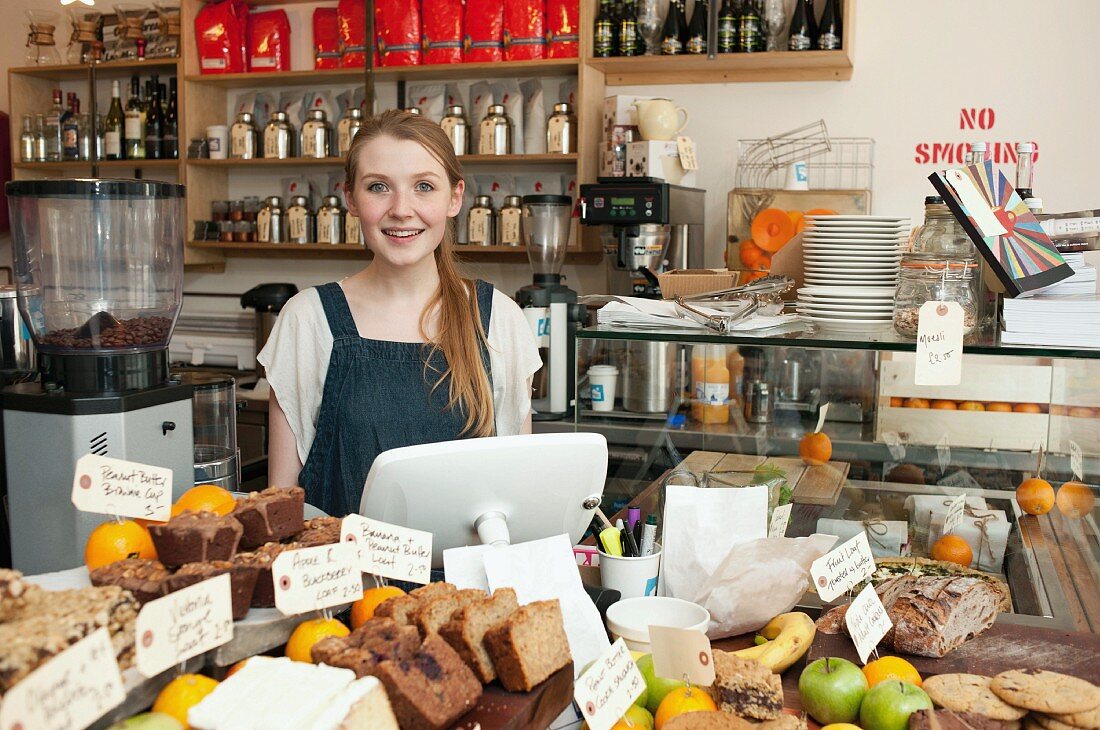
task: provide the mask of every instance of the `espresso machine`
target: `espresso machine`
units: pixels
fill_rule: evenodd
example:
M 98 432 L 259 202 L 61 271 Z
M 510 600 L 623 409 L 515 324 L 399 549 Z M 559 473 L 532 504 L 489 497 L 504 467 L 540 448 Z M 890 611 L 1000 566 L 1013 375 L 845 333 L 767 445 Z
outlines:
M 601 178 L 597 184 L 581 184 L 581 224 L 602 227 L 601 240 L 611 265 L 608 270 L 608 294 L 614 294 L 657 298 L 661 297 L 657 274 L 672 269 L 699 268 L 704 267 L 704 190 L 673 185 L 653 178 Z
M 563 284 L 561 274 L 569 239 L 573 206 L 571 197 L 562 195 L 527 195 L 522 200 L 522 233 L 533 272 L 533 283 L 520 289 L 515 296 L 538 340 L 543 366 L 535 376 L 536 385 L 543 383 L 545 387 L 537 388 L 533 404 L 533 420 L 559 420 L 571 414 L 575 380 L 575 337 L 577 325 L 585 320 L 585 308 L 577 302 L 577 293 Z
M 167 347 L 182 303 L 183 266 L 184 186 L 143 180 L 75 179 L 19 180 L 7 183 L 18 307 L 37 349 L 38 381 L 8 386 L 2 392 L 4 445 L 14 567 L 32 575 L 82 565 L 85 542 L 92 529 L 110 516 L 78 512 L 69 499 L 77 460 L 90 453 L 170 468 L 173 474 L 173 499 L 193 485 L 192 388 L 169 376 Z

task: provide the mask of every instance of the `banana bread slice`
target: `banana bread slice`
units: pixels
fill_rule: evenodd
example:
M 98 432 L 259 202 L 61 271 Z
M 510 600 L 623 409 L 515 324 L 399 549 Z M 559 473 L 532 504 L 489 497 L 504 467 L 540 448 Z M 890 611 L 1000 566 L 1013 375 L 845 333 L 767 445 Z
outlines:
M 416 653 L 405 659 L 384 661 L 379 664 L 375 675 L 382 681 L 402 730 L 437 730 L 448 727 L 477 704 L 482 694 L 481 684 L 455 651 L 437 634 L 431 634 L 424 641 Z
M 501 623 L 486 631 L 484 641 L 497 675 L 506 690 L 514 692 L 528 691 L 571 662 L 571 656 L 559 600 L 536 601 L 519 608 Z
M 485 645 L 484 638 L 487 631 L 502 622 L 518 609 L 518 603 L 515 591 L 511 588 L 498 588 L 490 598 L 472 603 L 458 611 L 454 618 L 439 629 L 439 634 L 452 646 L 480 680 L 486 684 L 496 679 L 496 673 Z
M 463 589 L 426 601 L 422 601 L 416 615 L 416 624 L 422 637 L 426 637 L 429 633 L 438 633 L 440 628 L 449 621 L 463 608 L 473 603 L 487 598 L 486 592 L 479 589 Z

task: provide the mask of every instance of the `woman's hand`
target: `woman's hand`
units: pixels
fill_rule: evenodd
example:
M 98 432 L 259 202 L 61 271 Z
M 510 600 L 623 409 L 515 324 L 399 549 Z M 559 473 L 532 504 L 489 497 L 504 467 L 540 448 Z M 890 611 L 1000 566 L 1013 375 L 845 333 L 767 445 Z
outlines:
M 269 397 L 268 428 L 268 486 L 298 486 L 299 475 L 303 465 L 298 455 L 296 441 L 287 419 L 277 399 L 273 388 Z

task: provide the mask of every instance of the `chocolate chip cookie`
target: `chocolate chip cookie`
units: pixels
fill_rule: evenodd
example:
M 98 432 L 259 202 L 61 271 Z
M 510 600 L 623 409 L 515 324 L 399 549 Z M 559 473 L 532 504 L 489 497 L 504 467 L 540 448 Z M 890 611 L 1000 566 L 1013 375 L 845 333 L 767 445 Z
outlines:
M 1100 689 L 1091 683 L 1073 676 L 1037 669 L 1023 669 L 1003 672 L 992 679 L 990 688 L 999 698 L 1014 706 L 1039 712 L 1057 714 L 1085 713 L 1100 705 Z
M 1011 721 L 1018 720 L 1027 714 L 1027 710 L 1015 707 L 1005 702 L 990 690 L 991 678 L 979 675 L 955 673 L 938 675 L 926 678 L 922 687 L 937 706 L 959 713 L 975 713 L 994 720 Z

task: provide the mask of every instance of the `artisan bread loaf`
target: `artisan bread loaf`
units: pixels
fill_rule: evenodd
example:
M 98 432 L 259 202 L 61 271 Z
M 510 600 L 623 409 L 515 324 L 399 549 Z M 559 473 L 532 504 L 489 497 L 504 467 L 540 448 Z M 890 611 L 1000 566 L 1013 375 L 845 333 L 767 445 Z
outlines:
M 493 627 L 500 624 L 519 608 L 515 591 L 510 588 L 498 588 L 491 597 L 470 604 L 459 610 L 453 619 L 440 628 L 439 633 L 473 671 L 480 681 L 484 683 L 492 682 L 497 676 L 484 641 L 485 634 Z
M 488 630 L 485 636 L 485 644 L 501 683 L 508 691 L 523 692 L 528 691 L 571 662 L 571 657 L 559 602 L 555 599 L 530 603 L 519 608 L 500 624 Z
M 981 579 L 970 577 L 948 577 L 919 580 L 913 587 L 898 598 L 888 613 L 894 625 L 893 646 L 896 651 L 927 657 L 941 657 L 991 626 L 998 612 L 999 595 L 991 586 Z

